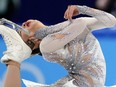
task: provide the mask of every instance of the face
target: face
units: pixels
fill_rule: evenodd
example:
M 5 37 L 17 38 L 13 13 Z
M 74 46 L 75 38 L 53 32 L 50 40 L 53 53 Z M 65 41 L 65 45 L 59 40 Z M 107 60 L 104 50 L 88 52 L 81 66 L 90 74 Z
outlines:
M 35 32 L 41 28 L 45 27 L 44 26 L 40 21 L 36 20 L 29 20 L 25 22 L 22 24 L 22 27 L 29 30 L 30 34 L 29 36 L 27 35 L 23 32 L 21 32 L 21 36 L 24 41 L 27 42 L 29 40 L 31 40 L 35 45 L 33 49 L 33 50 L 37 48 L 38 48 L 39 45 L 41 41 L 37 39 L 34 38 L 34 36 Z

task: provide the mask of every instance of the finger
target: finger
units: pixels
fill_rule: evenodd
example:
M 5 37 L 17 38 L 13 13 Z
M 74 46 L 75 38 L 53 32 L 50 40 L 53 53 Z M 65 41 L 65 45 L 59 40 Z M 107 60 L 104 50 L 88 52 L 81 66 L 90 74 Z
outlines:
M 66 20 L 66 12 L 65 10 L 64 17 Z
M 68 19 L 72 20 L 70 19 L 72 19 L 74 10 L 72 6 L 71 5 L 69 11 L 68 15 Z
M 68 19 L 71 20 L 73 15 L 73 11 L 71 9 L 68 14 Z
M 67 19 L 68 19 L 68 9 L 65 13 L 65 14 L 64 18 Z
M 64 18 L 67 19 L 68 19 L 68 13 L 70 8 L 70 4 L 67 8 L 66 12 L 65 10 Z
M 67 19 L 72 19 L 73 14 L 73 10 L 71 5 L 70 7 L 69 5 L 67 15 Z
M 69 4 L 67 14 L 67 19 L 71 19 L 70 18 L 71 6 Z
M 69 8 L 67 8 L 66 12 L 65 10 L 64 18 L 67 19 L 68 13 Z

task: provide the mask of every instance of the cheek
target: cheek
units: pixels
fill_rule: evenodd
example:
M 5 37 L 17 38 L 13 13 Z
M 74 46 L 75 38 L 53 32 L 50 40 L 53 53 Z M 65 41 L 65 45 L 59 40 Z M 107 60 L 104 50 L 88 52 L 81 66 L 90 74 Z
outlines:
M 36 32 L 30 32 L 29 38 L 30 37 L 34 37 L 35 33 Z

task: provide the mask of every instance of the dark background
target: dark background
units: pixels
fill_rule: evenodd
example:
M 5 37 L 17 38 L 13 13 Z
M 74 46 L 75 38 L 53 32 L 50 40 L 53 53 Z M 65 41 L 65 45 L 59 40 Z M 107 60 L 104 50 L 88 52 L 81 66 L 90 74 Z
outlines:
M 29 19 L 36 19 L 48 24 L 56 24 L 56 23 L 64 21 L 64 17 L 63 19 L 64 13 L 68 5 L 74 4 L 83 5 L 87 5 L 91 7 L 94 7 L 95 1 L 96 0 L 20 0 L 20 4 L 15 3 L 14 5 L 12 1 L 13 0 L 8 0 L 10 4 L 9 3 L 8 9 L 8 13 L 5 15 L 4 15 L 0 17 L 4 17 L 11 20 L 15 22 L 21 23 Z

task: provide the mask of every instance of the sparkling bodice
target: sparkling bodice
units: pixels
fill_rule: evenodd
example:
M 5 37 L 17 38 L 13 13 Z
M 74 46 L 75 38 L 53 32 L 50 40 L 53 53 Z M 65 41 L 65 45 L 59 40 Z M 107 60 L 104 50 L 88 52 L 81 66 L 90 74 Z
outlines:
M 102 87 L 104 86 L 106 71 L 106 67 L 104 57 L 102 53 L 100 45 L 98 41 L 93 35 L 90 31 L 108 27 L 115 25 L 116 21 L 115 17 L 105 12 L 91 8 L 84 6 L 78 6 L 79 13 L 88 15 L 93 17 L 83 17 L 72 20 L 72 23 L 69 23 L 69 21 L 63 22 L 54 26 L 46 28 L 47 29 L 42 29 L 37 32 L 35 36 L 39 39 L 39 38 L 42 39 L 40 46 L 40 49 L 45 60 L 56 63 L 58 63 L 61 65 L 68 71 L 70 80 L 73 79 L 75 79 L 76 83 L 74 83 L 80 87 Z
M 61 79 L 55 83 L 47 87 L 104 87 L 106 72 L 106 67 L 104 57 L 102 53 L 100 45 L 97 39 L 92 35 L 91 31 L 113 26 L 114 24 L 115 26 L 116 21 L 115 17 L 108 13 L 95 9 L 85 6 L 77 6 L 77 7 L 79 14 L 84 14 L 93 17 L 83 17 L 72 20 L 71 22 L 67 21 L 51 26 L 50 26 L 47 28 L 40 29 L 35 33 L 35 37 L 38 39 L 42 39 L 41 43 L 40 44 L 40 50 L 42 54 L 44 59 L 51 62 L 58 63 L 64 67 L 68 72 L 69 74 L 65 77 Z
M 66 69 L 69 74 L 69 78 L 72 79 L 76 78 L 76 83 L 80 83 L 87 82 L 85 79 L 86 77 L 87 79 L 92 86 L 91 80 L 92 78 L 92 82 L 94 80 L 98 80 L 102 82 L 102 84 L 99 84 L 99 86 L 100 87 L 103 87 L 101 86 L 105 81 L 105 73 L 106 75 L 105 70 L 106 72 L 105 67 L 105 62 L 104 57 L 102 53 L 101 48 L 98 41 L 91 33 L 92 32 L 89 32 L 82 38 L 81 39 L 82 35 L 80 35 L 80 39 L 78 38 L 76 38 L 66 45 L 65 46 L 65 47 L 54 52 L 50 53 L 43 53 L 43 58 L 44 56 L 45 60 L 56 63 L 58 63 Z M 83 84 L 76 84 L 80 86 L 78 87 L 87 87 Z M 98 82 L 94 83 L 94 84 L 98 85 L 97 83 Z M 84 75 L 84 80 L 83 78 Z M 91 86 L 86 86 L 89 87 Z M 94 87 L 99 87 L 97 86 Z
M 79 35 L 81 36 L 74 39 L 75 40 L 69 41 L 71 42 L 67 44 L 63 47 L 65 48 L 63 48 L 51 53 L 43 53 L 43 55 L 45 59 L 46 60 L 52 62 L 58 63 L 65 67 L 69 72 L 76 72 L 72 70 L 72 67 L 76 69 L 77 71 L 78 70 L 79 70 L 80 66 L 82 69 L 82 65 L 84 67 L 88 65 L 90 65 L 91 62 L 94 61 L 99 58 L 103 60 L 104 62 L 104 58 L 102 53 L 101 48 L 99 45 L 99 43 L 95 37 L 90 33 L 92 32 L 86 32 L 86 34 Z M 76 66 L 77 67 L 74 67 L 72 66 Z M 84 31 L 83 33 L 85 33 Z M 77 69 L 75 68 L 78 68 L 78 69 Z

